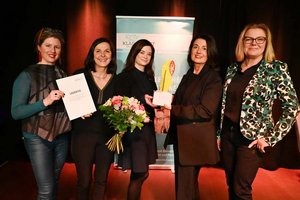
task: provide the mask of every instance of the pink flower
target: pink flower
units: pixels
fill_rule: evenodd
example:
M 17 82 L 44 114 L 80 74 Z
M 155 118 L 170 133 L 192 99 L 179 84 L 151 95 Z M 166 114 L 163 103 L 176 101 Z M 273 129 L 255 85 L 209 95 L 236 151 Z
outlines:
M 105 104 L 99 106 L 99 108 L 103 113 L 104 118 L 106 118 L 107 122 L 117 131 L 116 135 L 111 138 L 106 144 L 111 151 L 117 151 L 118 154 L 120 149 L 123 150 L 121 136 L 119 138 L 119 133 L 124 133 L 128 131 L 132 133 L 135 128 L 141 129 L 144 125 L 143 123 L 147 123 L 151 121 L 145 110 L 145 108 L 138 100 L 133 97 L 119 96 L 114 96 L 106 101 Z
M 141 110 L 145 110 L 145 107 L 141 104 L 140 106 L 139 104 L 139 109 Z
M 112 101 L 112 105 L 119 105 L 120 107 L 122 100 L 122 99 L 117 98 L 113 98 Z

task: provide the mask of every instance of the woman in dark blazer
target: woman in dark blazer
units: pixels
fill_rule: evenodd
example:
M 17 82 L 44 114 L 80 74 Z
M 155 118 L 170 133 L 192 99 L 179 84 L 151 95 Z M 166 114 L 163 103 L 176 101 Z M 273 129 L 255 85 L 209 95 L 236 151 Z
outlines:
M 180 200 L 199 199 L 198 179 L 199 171 L 202 166 L 216 164 L 219 160 L 219 155 L 216 143 L 216 114 L 218 111 L 222 90 L 222 82 L 221 77 L 218 71 L 217 60 L 217 50 L 214 38 L 209 35 L 197 35 L 192 40 L 190 44 L 188 58 L 187 58 L 190 68 L 181 81 L 175 93 L 171 108 L 171 126 L 166 139 L 166 144 L 173 144 L 175 157 L 175 179 L 176 199 Z

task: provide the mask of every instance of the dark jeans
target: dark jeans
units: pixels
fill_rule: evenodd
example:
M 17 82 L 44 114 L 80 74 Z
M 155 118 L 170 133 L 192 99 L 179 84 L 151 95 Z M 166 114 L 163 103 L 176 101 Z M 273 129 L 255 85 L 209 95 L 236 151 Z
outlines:
M 37 184 L 38 189 L 38 193 L 37 200 L 50 200 L 57 199 L 56 195 L 57 187 L 61 171 L 65 162 L 68 152 L 68 137 L 67 133 L 57 137 L 51 142 L 48 141 L 39 137 L 33 138 L 24 138 L 24 142 L 26 150 L 29 156 Z
M 101 134 L 84 134 L 86 133 L 80 134 L 72 134 L 71 147 L 72 156 L 76 167 L 77 177 L 77 200 L 85 200 L 89 199 L 90 193 L 91 182 L 93 181 L 92 199 L 99 200 L 103 200 L 105 196 L 105 192 L 107 183 L 107 180 L 111 164 L 113 160 L 114 153 L 108 149 L 104 142 L 101 141 Z M 92 172 L 94 168 L 94 173 Z M 94 178 L 91 176 L 94 175 Z
M 252 141 L 244 137 L 240 131 L 239 125 L 233 123 L 229 120 L 225 118 L 223 125 L 223 128 L 221 136 L 221 150 L 222 162 L 225 170 L 230 200 L 252 200 L 252 184 L 254 180 L 258 170 L 261 162 L 262 154 L 258 151 L 256 147 L 248 148 L 248 146 Z

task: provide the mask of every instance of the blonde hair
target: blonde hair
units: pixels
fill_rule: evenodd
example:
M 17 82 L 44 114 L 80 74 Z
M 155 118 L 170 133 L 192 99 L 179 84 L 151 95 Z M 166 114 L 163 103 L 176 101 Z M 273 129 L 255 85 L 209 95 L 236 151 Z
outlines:
M 267 25 L 263 24 L 265 23 L 260 23 L 258 24 L 248 24 L 242 31 L 239 36 L 235 52 L 236 60 L 239 62 L 243 61 L 245 58 L 244 51 L 244 45 L 243 40 L 246 32 L 250 29 L 260 29 L 264 31 L 266 35 L 266 45 L 264 53 L 264 56 L 263 56 L 266 61 L 267 62 L 271 62 L 275 60 L 275 54 L 274 49 L 272 43 L 272 36 L 270 30 Z

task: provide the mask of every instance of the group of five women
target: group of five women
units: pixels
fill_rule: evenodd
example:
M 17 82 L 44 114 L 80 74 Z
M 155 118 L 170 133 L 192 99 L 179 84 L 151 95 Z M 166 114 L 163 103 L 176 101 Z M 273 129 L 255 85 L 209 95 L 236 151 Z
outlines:
M 246 26 L 240 34 L 236 48 L 236 62 L 230 65 L 223 81 L 219 70 L 217 46 L 213 37 L 207 34 L 197 35 L 191 41 L 187 58 L 189 69 L 183 77 L 176 91 L 171 105 L 166 105 L 159 109 L 167 109 L 171 111 L 171 121 L 165 144 L 173 144 L 175 161 L 175 182 L 176 200 L 199 199 L 198 178 L 201 167 L 217 164 L 220 160 L 225 170 L 229 194 L 229 199 L 252 199 L 252 185 L 260 164 L 265 149 L 273 146 L 289 132 L 299 111 L 298 99 L 286 63 L 276 60 L 272 43 L 271 32 L 265 24 L 251 24 Z M 114 152 L 110 151 L 105 144 L 114 135 L 114 131 L 105 120 L 100 110 L 83 116 L 70 122 L 65 111 L 61 100 L 64 96 L 63 91 L 58 90 L 54 80 L 67 76 L 60 68 L 64 42 L 61 31 L 43 27 L 36 35 L 35 42 L 39 59 L 37 63 L 26 68 L 14 81 L 11 112 L 14 119 L 21 119 L 25 146 L 31 162 L 38 187 L 38 199 L 55 199 L 59 177 L 68 153 L 68 133 L 71 129 L 71 154 L 76 167 L 77 177 L 77 199 L 104 199 L 109 170 L 114 157 Z M 155 50 L 151 42 L 145 39 L 137 40 L 130 49 L 123 71 L 116 76 L 116 53 L 112 42 L 105 38 L 98 38 L 93 42 L 85 59 L 83 68 L 74 73 L 84 73 L 96 108 L 103 104 L 114 95 L 123 95 L 136 98 L 141 102 L 152 120 L 140 129 L 135 129 L 133 133 L 125 133 L 122 139 L 125 146 L 124 152 L 119 155 L 118 166 L 131 170 L 127 199 L 132 200 L 140 199 L 143 182 L 149 177 L 149 165 L 154 164 L 157 157 L 156 141 L 153 121 L 154 115 L 153 93 L 157 88 L 155 83 L 153 66 Z M 278 121 L 274 122 L 272 115 L 272 107 L 276 98 L 281 101 L 282 113 Z

